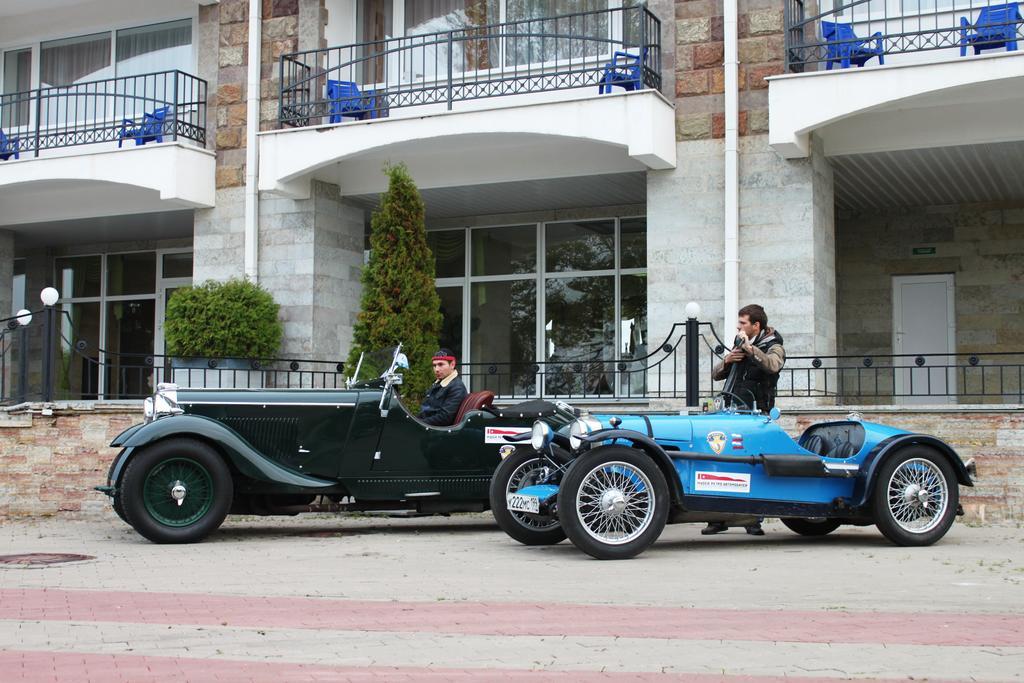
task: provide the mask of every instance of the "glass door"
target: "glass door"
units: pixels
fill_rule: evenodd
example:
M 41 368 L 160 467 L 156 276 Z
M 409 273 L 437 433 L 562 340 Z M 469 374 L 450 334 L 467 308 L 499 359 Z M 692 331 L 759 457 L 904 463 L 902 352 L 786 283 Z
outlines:
M 155 346 L 155 353 L 159 356 L 166 355 L 166 349 L 164 333 L 167 305 L 174 291 L 192 285 L 193 252 L 189 250 L 169 250 L 158 252 L 158 260 L 160 271 L 158 277 Z

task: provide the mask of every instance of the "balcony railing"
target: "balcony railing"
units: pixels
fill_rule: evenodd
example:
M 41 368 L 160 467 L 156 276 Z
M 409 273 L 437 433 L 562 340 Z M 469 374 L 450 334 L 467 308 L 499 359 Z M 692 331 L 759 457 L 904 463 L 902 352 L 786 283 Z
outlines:
M 879 51 L 884 58 L 894 55 L 946 50 L 950 58 L 975 54 L 975 47 L 984 50 L 1006 50 L 1006 40 L 1024 41 L 1024 24 L 1018 19 L 1019 13 L 999 11 L 1006 6 L 1005 0 L 818 0 L 784 0 L 786 68 L 791 73 L 841 67 L 843 57 L 862 49 Z M 856 40 L 847 36 L 829 37 L 822 22 L 850 27 Z M 981 31 L 975 26 L 984 13 L 985 24 Z M 868 63 L 878 64 L 873 56 Z
M 104 143 L 136 144 L 136 140 L 153 141 L 158 137 L 165 141 L 187 139 L 201 146 L 206 143 L 207 82 L 185 72 L 174 70 L 141 75 L 112 78 L 0 95 L 0 126 L 14 147 L 4 150 L 37 155 L 45 150 Z M 159 120 L 149 119 L 156 111 L 164 114 Z
M 514 21 L 286 54 L 280 60 L 280 126 L 305 126 L 342 121 L 342 115 L 375 118 L 387 117 L 392 109 L 428 105 L 442 105 L 451 110 L 454 102 L 580 88 L 597 88 L 605 76 L 605 66 L 621 51 L 633 56 L 637 74 L 635 88 L 661 88 L 660 20 L 643 6 L 638 6 Z

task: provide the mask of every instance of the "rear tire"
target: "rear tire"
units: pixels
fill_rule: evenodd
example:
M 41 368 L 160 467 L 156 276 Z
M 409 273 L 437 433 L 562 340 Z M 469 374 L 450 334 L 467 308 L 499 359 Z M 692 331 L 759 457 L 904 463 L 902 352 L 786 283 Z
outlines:
M 127 521 L 144 537 L 156 543 L 191 543 L 201 541 L 222 524 L 232 503 L 233 487 L 231 473 L 220 455 L 208 444 L 190 438 L 172 438 L 149 446 L 133 456 L 126 466 L 119 491 Z
M 925 546 L 933 544 L 945 535 L 954 521 L 958 504 L 958 480 L 949 461 L 933 449 L 922 446 L 908 446 L 887 458 L 879 468 L 872 495 L 873 514 L 876 526 L 887 539 L 900 546 Z
M 839 520 L 824 518 L 782 518 L 780 521 L 788 528 L 792 531 L 800 535 L 810 537 L 819 537 L 827 535 L 839 528 L 843 523 Z
M 537 483 L 539 476 L 543 476 L 542 468 L 547 462 L 537 454 L 524 448 L 518 448 L 513 454 L 505 458 L 498 466 L 491 481 L 489 495 L 492 513 L 499 527 L 515 540 L 525 545 L 554 545 L 565 539 L 566 535 L 557 518 L 550 516 L 534 515 L 507 510 L 507 494 Z
M 559 518 L 570 540 L 581 550 L 597 559 L 629 559 L 643 552 L 660 536 L 667 522 L 670 506 L 668 485 L 662 472 L 651 458 L 641 451 L 623 446 L 609 446 L 595 449 L 577 459 L 563 478 L 558 497 Z

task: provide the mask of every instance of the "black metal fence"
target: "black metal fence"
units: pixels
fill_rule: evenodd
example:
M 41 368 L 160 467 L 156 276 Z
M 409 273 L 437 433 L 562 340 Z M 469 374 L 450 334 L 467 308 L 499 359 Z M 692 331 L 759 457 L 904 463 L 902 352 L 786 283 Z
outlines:
M 874 64 L 884 61 L 885 56 L 939 50 L 957 50 L 951 56 L 976 54 L 978 50 L 1016 49 L 1018 40 L 1024 40 L 1024 26 L 1017 3 L 1006 3 L 1001 0 L 904 0 L 896 4 L 885 0 L 784 0 L 786 71 L 795 72 L 825 68 L 848 67 L 864 61 Z
M 95 346 L 76 334 L 69 315 L 55 306 L 30 313 L 31 321 L 22 325 L 16 317 L 0 320 L 0 402 L 7 405 L 26 402 L 141 399 L 152 394 L 159 383 L 172 382 L 182 387 L 205 388 L 343 388 L 345 384 L 344 363 L 339 361 L 300 360 L 276 358 L 244 359 L 222 358 L 177 358 L 164 355 L 117 352 Z
M 0 319 L 0 401 L 6 405 L 28 401 L 141 399 L 151 394 L 160 382 L 173 382 L 183 387 L 212 388 L 344 388 L 346 369 L 343 362 L 282 359 L 173 358 L 156 354 L 123 353 L 95 347 L 76 335 L 69 316 L 55 306 L 31 313 L 31 322 L 22 325 L 17 318 Z M 538 397 L 588 401 L 639 402 L 661 399 L 685 400 L 690 406 L 721 391 L 724 383 L 712 381 L 712 370 L 727 350 L 711 323 L 692 321 L 674 324 L 662 343 L 645 355 L 615 359 L 589 357 L 545 362 L 478 362 L 462 364 L 461 373 L 471 390 L 489 389 L 506 401 Z M 907 404 L 937 403 L 1024 404 L 1024 352 L 1003 353 L 789 356 L 778 381 L 778 399 L 798 399 L 826 405 Z
M 43 150 L 101 143 L 131 144 L 188 139 L 204 147 L 206 142 L 207 82 L 185 72 L 174 70 L 141 75 L 112 78 L 0 95 L 0 124 L 7 139 L 2 152 L 6 155 L 31 153 L 37 156 Z
M 392 108 L 443 104 L 450 110 L 454 102 L 549 91 L 598 86 L 606 80 L 607 68 L 612 67 L 611 82 L 624 87 L 661 89 L 660 20 L 643 6 L 629 7 L 491 24 L 286 54 L 281 57 L 279 122 L 283 126 L 303 126 L 340 122 L 344 117 L 379 118 L 388 116 Z

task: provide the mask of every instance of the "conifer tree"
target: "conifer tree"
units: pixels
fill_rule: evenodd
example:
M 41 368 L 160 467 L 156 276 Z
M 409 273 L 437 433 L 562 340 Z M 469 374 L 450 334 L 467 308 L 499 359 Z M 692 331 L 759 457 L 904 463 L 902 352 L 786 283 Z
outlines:
M 401 343 L 410 363 L 401 392 L 410 409 L 414 409 L 432 382 L 431 357 L 437 348 L 441 324 L 440 301 L 435 288 L 435 262 L 427 243 L 422 199 L 406 167 L 400 163 L 384 169 L 389 178 L 389 186 L 371 220 L 370 257 L 363 271 L 361 309 L 354 330 L 354 339 L 348 366 L 353 369 L 362 351 L 369 352 Z

